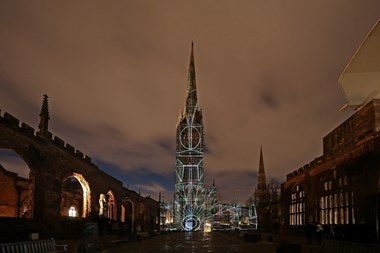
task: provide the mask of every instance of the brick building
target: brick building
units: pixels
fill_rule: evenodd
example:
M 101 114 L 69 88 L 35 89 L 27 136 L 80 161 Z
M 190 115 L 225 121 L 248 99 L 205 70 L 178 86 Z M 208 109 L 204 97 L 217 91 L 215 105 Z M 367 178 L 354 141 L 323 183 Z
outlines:
M 380 235 L 380 101 L 379 91 L 380 83 L 380 32 L 379 19 L 370 31 L 341 75 L 339 80 L 348 102 L 344 107 L 354 109 L 354 114 L 323 138 L 323 154 L 304 166 L 287 175 L 287 179 L 282 185 L 282 224 L 289 230 L 300 230 L 308 223 L 321 223 L 330 235 L 340 239 L 363 241 L 379 241 Z

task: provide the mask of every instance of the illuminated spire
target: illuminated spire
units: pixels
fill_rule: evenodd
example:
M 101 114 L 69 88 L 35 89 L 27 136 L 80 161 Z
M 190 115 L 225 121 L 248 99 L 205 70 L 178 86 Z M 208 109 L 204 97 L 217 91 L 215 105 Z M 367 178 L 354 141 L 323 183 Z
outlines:
M 197 96 L 195 72 L 194 53 L 194 47 L 192 42 L 188 75 L 186 97 L 183 113 L 180 117 L 177 125 L 176 138 L 176 161 L 175 172 L 176 177 L 174 201 L 174 222 L 180 230 L 189 231 L 201 230 L 206 219 L 206 195 L 215 193 L 214 189 L 209 190 L 204 188 L 204 171 L 203 162 L 204 140 L 202 115 L 202 111 L 198 109 L 197 100 Z
M 193 43 L 192 41 L 191 48 L 191 52 L 189 70 L 188 76 L 187 93 L 186 104 L 185 113 L 188 114 L 193 114 L 197 109 L 197 101 L 196 82 L 195 71 L 194 52 L 193 47 Z
M 42 136 L 46 136 L 48 132 L 48 122 L 50 118 L 49 115 L 48 101 L 48 97 L 45 93 L 43 96 L 43 101 L 40 114 L 38 115 L 40 116 L 39 131 Z

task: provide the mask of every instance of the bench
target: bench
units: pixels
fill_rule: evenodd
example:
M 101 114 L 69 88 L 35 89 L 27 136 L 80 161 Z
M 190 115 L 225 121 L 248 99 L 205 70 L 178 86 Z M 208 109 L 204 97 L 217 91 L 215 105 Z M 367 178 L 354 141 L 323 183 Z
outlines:
M 54 238 L 50 238 L 52 239 L 45 240 L 25 241 L 21 242 L 1 243 L 0 246 L 0 253 L 50 253 L 63 252 L 67 252 L 68 248 L 68 244 L 62 245 L 57 245 L 55 242 Z

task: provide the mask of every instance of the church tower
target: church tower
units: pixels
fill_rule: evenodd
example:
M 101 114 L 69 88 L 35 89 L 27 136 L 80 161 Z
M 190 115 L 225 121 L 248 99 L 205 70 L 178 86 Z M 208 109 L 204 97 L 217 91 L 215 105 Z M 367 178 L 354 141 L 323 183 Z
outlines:
M 262 146 L 260 146 L 260 152 L 259 165 L 258 180 L 258 184 L 254 194 L 255 200 L 255 204 L 258 208 L 259 207 L 266 204 L 270 201 L 270 196 L 266 181 L 265 171 L 264 164 L 262 148 Z
M 270 194 L 269 190 L 267 186 L 265 172 L 263 155 L 262 148 L 260 145 L 259 171 L 258 169 L 258 183 L 254 193 L 254 203 L 257 209 L 257 221 L 259 229 L 267 230 L 271 228 L 271 224 L 270 201 Z
M 178 226 L 180 230 L 189 231 L 195 231 L 203 228 L 205 217 L 205 198 L 204 175 L 203 161 L 204 141 L 204 130 L 203 125 L 202 112 L 198 107 L 194 57 L 193 43 L 192 43 L 189 69 L 187 85 L 187 93 L 183 112 L 180 113 L 179 119 L 176 130 L 176 147 L 175 184 L 174 207 L 173 205 L 174 217 L 174 223 Z

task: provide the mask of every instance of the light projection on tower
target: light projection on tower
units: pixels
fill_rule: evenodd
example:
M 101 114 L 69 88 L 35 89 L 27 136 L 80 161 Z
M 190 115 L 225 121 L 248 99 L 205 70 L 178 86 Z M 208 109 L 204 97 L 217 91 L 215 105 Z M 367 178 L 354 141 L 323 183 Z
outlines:
M 187 94 L 184 111 L 180 115 L 177 125 L 176 140 L 175 189 L 173 208 L 173 221 L 172 225 L 178 230 L 187 231 L 192 231 L 209 229 L 211 225 L 213 229 L 233 229 L 237 228 L 244 229 L 257 229 L 257 221 L 256 210 L 254 206 L 244 208 L 237 205 L 232 205 L 220 204 L 216 199 L 216 190 L 214 186 L 210 189 L 206 189 L 204 183 L 204 168 L 203 163 L 204 141 L 204 132 L 202 111 L 198 107 L 193 45 L 192 43 L 187 86 Z
M 192 44 L 189 70 L 187 88 L 187 94 L 184 111 L 180 116 L 177 126 L 176 141 L 176 162 L 175 169 L 176 179 L 173 212 L 174 218 L 174 222 L 181 230 L 190 231 L 202 229 L 206 216 L 206 206 L 207 192 L 204 186 L 203 151 L 203 131 L 202 112 L 198 108 L 196 86 L 194 57 L 193 44 Z

